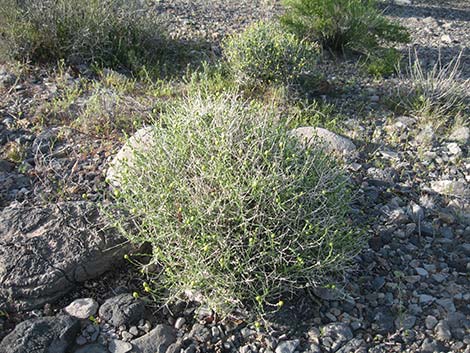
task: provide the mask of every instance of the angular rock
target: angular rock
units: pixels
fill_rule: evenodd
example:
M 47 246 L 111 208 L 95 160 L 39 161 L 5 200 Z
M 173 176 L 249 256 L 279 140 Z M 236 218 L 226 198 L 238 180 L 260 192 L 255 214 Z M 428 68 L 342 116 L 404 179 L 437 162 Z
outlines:
M 139 299 L 135 299 L 131 294 L 126 293 L 111 298 L 105 301 L 105 303 L 100 307 L 99 312 L 100 317 L 116 327 L 124 325 L 128 326 L 134 324 L 138 323 L 139 320 L 143 318 L 145 307 L 143 302 Z
M 75 300 L 70 304 L 64 308 L 64 312 L 71 316 L 81 319 L 87 319 L 91 316 L 95 315 L 98 309 L 98 303 L 94 299 L 90 298 L 84 298 Z
M 292 353 L 296 350 L 300 343 L 301 342 L 297 339 L 293 340 L 283 341 L 279 343 L 275 350 L 275 353 Z
M 458 128 L 452 132 L 448 139 L 451 141 L 454 141 L 462 145 L 467 145 L 470 141 L 470 128 L 465 126 L 463 127 Z
M 152 127 L 146 127 L 140 129 L 126 142 L 113 159 L 107 171 L 106 177 L 109 183 L 114 187 L 119 187 L 122 170 L 126 168 L 132 168 L 136 159 L 136 153 L 141 153 L 150 149 L 152 145 L 153 137 L 152 133 L 153 129 Z
M 322 341 L 326 339 L 332 340 L 331 349 L 334 352 L 341 348 L 345 343 L 349 341 L 353 338 L 353 334 L 351 330 L 347 324 L 343 323 L 331 323 L 322 327 L 321 332 L 323 333 L 322 337 Z
M 344 137 L 325 129 L 317 127 L 300 127 L 295 129 L 291 130 L 291 134 L 299 139 L 303 142 L 309 144 L 313 144 L 320 143 L 325 150 L 329 152 L 332 152 L 350 156 L 356 152 L 356 147 L 352 141 L 345 137 Z
M 81 201 L 62 203 L 40 207 L 13 206 L 7 207 L 0 213 L 0 291 L 0 301 L 6 302 L 7 306 L 13 309 L 27 310 L 39 307 L 56 300 L 73 288 L 77 283 L 92 279 L 113 268 L 130 249 L 130 245 L 113 230 L 106 227 L 104 219 L 94 204 L 90 202 Z
M 132 349 L 132 345 L 129 343 L 124 341 L 118 340 L 112 340 L 109 344 L 108 349 L 110 353 L 126 353 L 131 351 Z
M 440 180 L 431 182 L 431 189 L 437 193 L 443 195 L 454 196 L 465 197 L 470 196 L 470 188 L 467 182 L 458 180 L 454 181 L 455 180 Z
M 170 326 L 162 324 L 158 325 L 152 330 L 147 334 L 132 341 L 133 348 L 131 352 L 134 353 L 165 353 L 170 345 L 176 342 L 176 330 Z
M 75 338 L 80 330 L 80 325 L 79 320 L 66 315 L 57 317 L 45 317 L 32 319 L 19 323 L 12 332 L 4 338 L 0 344 L 0 353 L 28 353 L 32 352 L 43 353 L 65 353 L 74 343 Z

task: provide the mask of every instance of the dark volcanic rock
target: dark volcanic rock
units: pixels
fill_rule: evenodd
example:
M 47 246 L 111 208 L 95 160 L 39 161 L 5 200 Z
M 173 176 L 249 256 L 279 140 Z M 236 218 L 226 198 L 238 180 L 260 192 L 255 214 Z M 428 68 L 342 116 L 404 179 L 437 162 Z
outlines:
M 18 324 L 12 332 L 4 338 L 0 345 L 0 353 L 64 353 L 73 345 L 75 338 L 80 329 L 80 324 L 78 320 L 69 316 L 60 316 L 58 317 L 47 317 L 31 319 Z
M 130 294 L 122 294 L 109 299 L 99 308 L 99 316 L 109 322 L 116 327 L 123 325 L 130 325 L 135 323 L 141 319 L 144 313 L 145 307 L 143 303 L 140 299 L 136 299 Z
M 131 247 L 114 231 L 104 227 L 104 221 L 95 205 L 89 202 L 70 202 L 40 207 L 9 206 L 0 213 L 0 300 L 4 301 L 11 309 L 25 310 L 39 307 L 45 303 L 54 301 L 72 289 L 77 282 L 81 282 L 94 278 L 111 269 Z
M 160 324 L 147 334 L 139 338 L 132 341 L 133 347 L 132 353 L 165 353 L 170 345 L 176 341 L 176 330 L 168 325 Z

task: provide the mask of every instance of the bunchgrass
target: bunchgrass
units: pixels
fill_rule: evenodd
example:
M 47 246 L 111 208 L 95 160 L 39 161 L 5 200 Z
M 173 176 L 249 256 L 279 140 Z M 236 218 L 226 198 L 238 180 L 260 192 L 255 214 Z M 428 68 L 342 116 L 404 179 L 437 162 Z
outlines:
M 149 242 L 153 248 L 150 263 L 144 267 L 161 269 L 148 274 L 143 290 L 168 301 L 187 296 L 197 299 L 223 316 L 243 307 L 275 308 L 300 288 L 326 285 L 345 270 L 362 243 L 359 233 L 351 226 L 348 215 L 351 193 L 348 179 L 339 164 L 319 148 L 305 146 L 291 135 L 278 117 L 278 112 L 266 105 L 245 102 L 233 94 L 221 93 L 217 97 L 204 94 L 194 94 L 181 100 L 165 113 L 147 130 L 145 140 L 140 147 L 134 146 L 132 157 L 120 162 L 116 180 L 115 199 L 109 211 L 113 223 L 131 241 L 137 243 Z
M 460 65 L 462 53 L 458 55 L 447 64 L 443 64 L 439 55 L 438 60 L 431 69 L 425 70 L 422 65 L 416 52 L 409 56 L 409 67 L 404 72 L 400 72 L 399 76 L 401 84 L 397 86 L 397 95 L 401 106 L 405 111 L 419 118 L 432 118 L 444 121 L 450 117 L 458 114 L 467 107 L 470 100 L 469 86 L 470 88 L 470 79 L 465 79 L 461 77 Z

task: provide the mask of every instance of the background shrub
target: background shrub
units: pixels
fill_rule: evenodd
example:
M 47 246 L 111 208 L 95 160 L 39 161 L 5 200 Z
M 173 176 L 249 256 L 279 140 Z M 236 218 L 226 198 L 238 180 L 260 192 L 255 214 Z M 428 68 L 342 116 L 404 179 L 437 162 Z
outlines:
M 147 292 L 157 291 L 161 287 L 166 289 L 169 300 L 189 292 L 199 294 L 205 304 L 225 314 L 247 302 L 262 304 L 275 303 L 283 296 L 307 285 L 322 285 L 329 282 L 334 274 L 341 273 L 359 246 L 357 234 L 347 222 L 350 197 L 347 179 L 338 165 L 319 150 L 302 147 L 298 141 L 289 135 L 281 123 L 276 122 L 276 112 L 255 104 L 245 105 L 229 94 L 222 94 L 215 98 L 198 95 L 185 99 L 162 116 L 151 130 L 153 143 L 146 142 L 144 150 L 135 149 L 133 161 L 123 168 L 119 177 L 121 185 L 113 207 L 126 217 L 114 219 L 127 237 L 134 242 L 150 242 L 153 246 L 153 263 L 160 264 L 163 271 L 144 287 Z M 134 231 L 125 231 L 130 220 L 135 223 Z
M 0 30 L 1 36 L 9 54 L 15 59 L 57 63 L 58 59 L 63 59 L 68 63 L 95 63 L 110 67 L 122 66 L 132 68 L 150 62 L 155 62 L 158 58 L 158 51 L 161 43 L 162 31 L 155 17 L 138 1 L 102 0 L 21 0 L 3 0 L 0 9 L 0 19 L 2 23 Z
M 273 83 L 299 83 L 314 76 L 319 53 L 319 48 L 316 44 L 297 39 L 293 34 L 283 31 L 277 23 L 269 22 L 260 22 L 251 26 L 241 33 L 234 35 L 223 43 L 223 52 L 229 68 L 234 76 L 235 80 L 240 84 L 248 86 L 254 86 Z
M 338 51 L 349 49 L 363 53 L 367 53 L 372 49 L 377 48 L 381 43 L 390 42 L 409 42 L 409 35 L 405 28 L 385 18 L 377 9 L 375 0 L 284 0 L 286 12 L 281 21 L 285 26 L 302 37 L 320 41 L 323 47 Z

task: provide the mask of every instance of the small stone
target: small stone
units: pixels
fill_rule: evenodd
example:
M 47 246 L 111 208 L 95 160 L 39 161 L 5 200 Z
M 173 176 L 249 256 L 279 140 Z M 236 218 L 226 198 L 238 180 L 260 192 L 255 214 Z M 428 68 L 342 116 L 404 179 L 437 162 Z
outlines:
M 464 197 L 469 194 L 470 190 L 467 183 L 463 181 L 455 180 L 440 180 L 431 182 L 431 189 L 437 193 L 444 195 L 453 196 L 459 196 Z
M 448 44 L 452 43 L 452 40 L 450 36 L 446 34 L 441 36 L 441 41 L 444 43 Z
M 374 95 L 370 96 L 370 101 L 373 102 L 378 102 L 380 101 L 380 97 L 377 95 Z
M 425 319 L 425 325 L 428 330 L 432 330 L 436 325 L 438 322 L 438 321 L 434 316 L 430 315 L 428 315 Z
M 175 322 L 174 327 L 179 330 L 182 328 L 186 321 L 184 317 L 178 317 L 176 321 Z
M 105 303 L 99 308 L 99 315 L 104 319 L 112 324 L 113 326 L 118 327 L 122 325 L 127 325 L 137 323 L 143 316 L 145 308 L 143 303 L 140 299 L 136 299 L 130 294 L 125 293 L 111 298 L 105 301 Z
M 446 320 L 441 320 L 436 326 L 435 328 L 436 338 L 441 341 L 449 341 L 452 337 L 452 335 L 448 324 Z
M 460 156 L 462 153 L 462 151 L 458 144 L 454 142 L 455 143 L 451 143 L 447 144 L 447 148 L 450 154 Z
M 139 333 L 138 328 L 136 326 L 132 326 L 131 328 L 130 326 L 129 333 L 132 334 L 133 336 L 137 336 Z
M 429 274 L 428 271 L 423 268 L 419 267 L 418 267 L 414 269 L 416 270 L 416 271 L 418 275 L 419 275 L 423 277 L 428 277 Z
M 275 350 L 275 353 L 292 353 L 296 350 L 300 343 L 301 342 L 297 339 L 293 340 L 283 341 L 279 343 Z
M 220 333 L 219 329 L 215 326 L 214 325 L 211 329 L 211 333 L 213 337 L 218 338 L 220 334 Z
M 437 299 L 436 302 L 438 304 L 442 307 L 449 313 L 455 312 L 456 310 L 455 306 L 452 299 L 450 298 L 443 298 L 441 299 Z
M 428 304 L 434 302 L 436 298 L 430 295 L 426 294 L 422 294 L 420 295 L 419 296 L 419 300 L 420 304 Z
M 132 350 L 133 346 L 129 343 L 124 341 L 118 340 L 113 340 L 109 343 L 108 348 L 109 352 L 112 353 L 126 353 Z
M 470 141 L 470 128 L 468 127 L 460 127 L 453 131 L 449 138 L 450 141 L 454 141 L 462 145 L 467 145 Z
M 91 316 L 95 315 L 98 309 L 99 305 L 94 299 L 90 298 L 83 298 L 75 300 L 65 308 L 64 307 L 64 311 L 71 316 L 81 319 L 87 319 Z
M 436 273 L 438 274 L 434 274 L 431 276 L 433 280 L 439 283 L 441 283 L 448 277 L 440 273 Z

